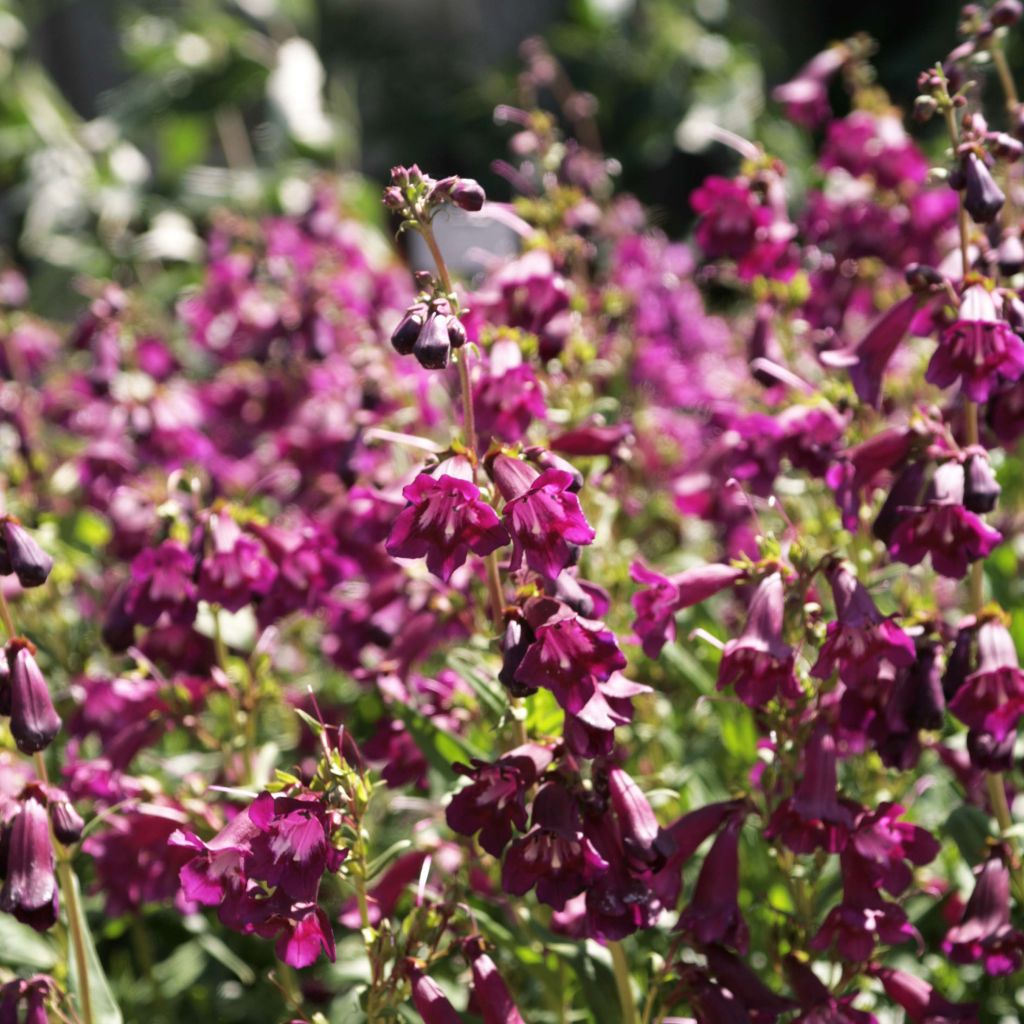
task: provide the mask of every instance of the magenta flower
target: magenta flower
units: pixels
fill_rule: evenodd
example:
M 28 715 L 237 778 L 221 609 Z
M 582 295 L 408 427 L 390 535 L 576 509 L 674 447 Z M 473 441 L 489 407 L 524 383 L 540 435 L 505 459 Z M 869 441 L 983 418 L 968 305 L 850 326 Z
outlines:
M 1010 735 L 1024 710 L 1024 674 L 1019 665 L 1015 646 L 1009 631 L 1001 621 L 993 618 L 983 622 L 977 630 L 977 658 L 976 667 L 957 688 L 949 703 L 949 710 L 972 730 L 979 730 L 1000 741 Z
M 916 652 L 913 640 L 890 619 L 881 614 L 867 590 L 844 564 L 837 563 L 827 572 L 836 607 L 836 621 L 828 623 L 826 639 L 810 674 L 817 679 L 829 679 L 837 669 L 841 680 L 852 687 L 871 682 L 878 677 L 879 663 L 884 659 L 899 668 L 909 667 L 915 660 Z
M 1017 381 L 1024 373 L 1024 342 L 998 314 L 992 293 L 981 284 L 968 287 L 963 297 L 957 320 L 942 332 L 939 344 L 928 366 L 926 379 L 937 387 L 948 388 L 959 378 L 964 395 L 976 402 L 986 402 L 1003 383 Z
M 425 1024 L 463 1024 L 461 1018 L 436 982 L 420 970 L 411 971 L 412 983 L 412 1003 Z
M 949 930 L 943 942 L 943 951 L 957 964 L 983 963 L 986 972 L 991 975 L 1010 974 L 1019 968 L 1024 957 L 1024 936 L 1010 924 L 1010 872 L 998 857 L 991 857 L 978 871 L 974 890 L 965 908 L 960 923 Z
M 766 232 L 773 219 L 771 210 L 764 206 L 746 183 L 711 175 L 690 195 L 691 206 L 698 215 L 696 234 L 697 241 L 706 256 L 711 259 L 726 258 L 737 260 L 744 258 Z
M 963 505 L 965 476 L 963 466 L 956 462 L 947 462 L 936 469 L 923 506 L 908 505 L 897 511 L 902 517 L 892 531 L 888 546 L 894 558 L 911 566 L 919 564 L 925 557 L 930 555 L 933 568 L 941 575 L 958 579 L 965 576 L 970 562 L 987 557 L 1002 539 L 1000 533 L 986 524 Z
M 428 569 L 445 582 L 449 580 L 453 572 L 465 562 L 471 550 L 482 558 L 509 542 L 509 536 L 493 508 L 484 501 L 478 487 L 470 480 L 444 473 L 437 478 L 421 472 L 413 483 L 404 488 L 403 495 L 409 503 L 396 519 L 386 544 L 386 551 L 395 558 L 426 558 Z
M 278 570 L 266 555 L 260 541 L 244 534 L 229 513 L 214 513 L 209 520 L 210 553 L 201 561 L 197 594 L 201 599 L 218 604 L 230 612 L 237 612 L 257 596 L 265 595 L 273 584 Z
M 581 709 L 573 714 L 567 711 L 563 728 L 563 736 L 567 747 L 576 757 L 591 758 L 610 755 L 614 746 L 614 730 L 631 722 L 633 718 L 633 698 L 651 692 L 651 688 L 628 679 L 616 670 L 607 680 L 596 680 L 594 692 Z
M 959 1021 L 965 1024 L 978 1024 L 978 1006 L 974 1003 L 953 1003 L 943 997 L 927 982 L 900 970 L 880 967 L 873 972 L 881 981 L 887 995 L 906 1011 L 908 1021 L 914 1024 L 954 1024 Z
M 736 816 L 730 819 L 719 834 L 707 855 L 701 868 L 691 900 L 681 914 L 675 928 L 700 945 L 720 944 L 734 948 L 742 954 L 746 952 L 748 941 L 748 931 L 738 905 L 739 873 L 738 843 L 743 818 Z
M 471 959 L 473 987 L 472 993 L 473 1003 L 478 1007 L 483 1019 L 483 1024 L 526 1024 L 516 1006 L 510 991 L 492 958 L 480 948 L 478 941 L 470 940 L 467 944 L 467 954 Z
M 46 681 L 34 657 L 36 647 L 23 637 L 16 637 L 8 642 L 5 652 L 9 670 L 9 708 L 11 733 L 19 749 L 24 753 L 34 753 L 47 748 L 60 730 L 61 720 L 54 708 Z
M 842 45 L 835 45 L 818 53 L 800 69 L 792 79 L 772 89 L 772 99 L 785 107 L 786 115 L 797 124 L 810 129 L 816 128 L 826 120 L 831 112 L 828 100 L 828 87 L 831 79 L 851 57 L 848 49 Z
M 531 743 L 504 754 L 491 765 L 474 759 L 471 768 L 461 764 L 454 765 L 456 771 L 472 779 L 472 783 L 456 793 L 446 809 L 446 820 L 453 830 L 463 835 L 472 835 L 478 831 L 481 848 L 498 858 L 511 838 L 514 829 L 525 833 L 527 826 L 526 796 L 552 760 L 552 753 L 548 748 Z
M 740 636 L 727 642 L 720 662 L 717 685 L 719 691 L 733 685 L 742 702 L 752 707 L 760 707 L 775 698 L 793 700 L 802 695 L 794 673 L 794 650 L 782 640 L 783 615 L 785 594 L 781 575 L 777 572 L 763 578 L 750 601 L 747 621 Z
M 527 650 L 515 674 L 515 680 L 527 686 L 543 686 L 551 691 L 562 708 L 570 714 L 579 714 L 597 690 L 597 682 L 609 679 L 614 672 L 625 668 L 626 660 L 613 634 L 603 623 L 583 618 L 557 602 L 541 599 L 528 612 L 528 619 L 532 616 L 540 620 L 534 628 L 534 641 Z
M 859 868 L 873 880 L 875 885 L 898 897 L 910 886 L 913 876 L 907 861 L 918 867 L 931 862 L 940 852 L 940 844 L 926 829 L 897 819 L 905 812 L 900 805 L 884 802 L 875 811 L 861 811 L 850 834 L 845 856 L 859 860 Z
M 0 910 L 13 915 L 19 921 L 41 932 L 51 928 L 58 918 L 58 891 L 48 816 L 44 804 L 31 794 L 23 802 L 11 825 L 6 854 L 6 872 L 0 896 Z
M 187 624 L 194 620 L 197 607 L 197 590 L 193 579 L 197 561 L 178 541 L 166 540 L 156 548 L 146 548 L 136 556 L 131 565 L 132 578 L 125 599 L 125 611 L 137 623 L 152 627 L 165 612 L 172 623 Z
M 479 436 L 485 441 L 488 436 L 510 444 L 522 440 L 534 420 L 543 421 L 546 416 L 546 407 L 541 386 L 532 368 L 523 362 L 519 344 L 510 339 L 499 339 L 491 347 L 487 369 L 476 382 L 473 390 L 475 418 Z
M 723 564 L 713 564 L 692 568 L 667 578 L 647 568 L 640 562 L 633 562 L 630 572 L 633 580 L 651 588 L 636 592 L 631 599 L 636 613 L 634 628 L 641 640 L 644 652 L 648 657 L 657 658 L 665 644 L 675 639 L 675 616 L 680 611 L 705 600 L 743 578 L 746 571 Z
M 593 543 L 594 532 L 585 519 L 576 494 L 574 477 L 560 469 L 548 469 L 539 474 L 528 463 L 500 454 L 493 460 L 491 471 L 497 485 L 506 501 L 502 519 L 512 539 L 513 550 L 510 568 L 514 571 L 520 570 L 524 557 L 529 568 L 552 580 L 564 569 L 576 561 L 578 546 Z

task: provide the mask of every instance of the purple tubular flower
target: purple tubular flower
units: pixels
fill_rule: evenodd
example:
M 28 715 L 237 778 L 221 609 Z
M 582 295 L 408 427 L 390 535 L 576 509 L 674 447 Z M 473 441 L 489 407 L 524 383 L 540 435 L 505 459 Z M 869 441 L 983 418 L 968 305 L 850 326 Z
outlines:
M 828 118 L 830 111 L 828 99 L 828 86 L 831 79 L 849 59 L 850 53 L 845 45 L 835 45 L 818 53 L 799 70 L 791 80 L 772 89 L 772 99 L 785 107 L 787 116 L 796 123 L 810 129 L 816 128 Z
M 720 946 L 711 946 L 704 950 L 709 970 L 713 973 L 717 981 L 728 989 L 746 1008 L 754 1013 L 758 1021 L 773 1021 L 782 1014 L 795 1010 L 798 1006 L 792 1000 L 782 997 L 771 991 L 745 963 L 732 953 Z
M 648 870 L 658 870 L 673 851 L 674 845 L 670 835 L 661 828 L 646 797 L 628 773 L 616 766 L 609 771 L 608 780 L 610 798 L 619 826 L 623 849 L 630 869 L 639 873 Z
M 43 750 L 49 745 L 60 730 L 61 720 L 53 705 L 47 684 L 34 658 L 35 647 L 23 637 L 16 637 L 7 644 L 6 652 L 10 673 L 10 729 L 18 747 L 23 753 L 30 754 Z
M 502 666 L 498 674 L 499 681 L 513 697 L 526 697 L 536 692 L 537 688 L 533 686 L 527 686 L 517 681 L 515 675 L 527 651 L 535 638 L 532 630 L 526 622 L 519 618 L 509 618 L 502 640 Z
M 915 660 L 916 652 L 913 640 L 890 619 L 882 616 L 867 590 L 844 564 L 838 562 L 827 573 L 836 606 L 836 621 L 827 625 L 827 636 L 810 674 L 817 679 L 829 679 L 838 667 L 840 680 L 852 687 L 877 679 L 880 660 L 885 659 L 898 668 L 909 667 Z
M 794 673 L 794 650 L 782 640 L 783 615 L 785 594 L 781 575 L 773 572 L 759 584 L 750 602 L 747 622 L 740 637 L 730 640 L 725 646 L 719 668 L 717 687 L 720 691 L 732 685 L 743 702 L 752 707 L 761 707 L 774 698 L 797 699 L 802 695 Z
M 552 761 L 551 749 L 532 743 L 517 748 L 503 755 L 492 764 L 474 760 L 471 767 L 460 764 L 454 766 L 455 771 L 473 780 L 471 784 L 456 793 L 446 809 L 446 819 L 452 830 L 465 836 L 479 832 L 480 847 L 498 858 L 511 839 L 514 829 L 524 833 L 527 827 L 526 796 Z
M 992 222 L 1004 205 L 1006 197 L 995 181 L 986 163 L 977 153 L 969 152 L 964 158 L 960 168 L 965 191 L 964 203 L 967 211 L 975 222 L 986 224 Z
M 911 566 L 919 564 L 929 554 L 933 567 L 940 575 L 959 579 L 965 575 L 970 562 L 987 557 L 1002 538 L 998 531 L 990 527 L 963 506 L 965 477 L 963 464 L 948 461 L 936 469 L 923 506 L 902 508 L 903 517 L 893 529 L 889 543 L 890 552 L 894 558 Z
M 613 633 L 602 623 L 583 618 L 552 601 L 542 600 L 537 606 L 537 615 L 544 615 L 550 606 L 553 613 L 534 628 L 535 639 L 527 651 L 515 674 L 515 681 L 527 686 L 543 686 L 551 691 L 562 708 L 570 714 L 579 714 L 595 693 L 598 681 L 608 680 L 613 673 L 624 668 L 627 663 Z
M 132 580 L 125 598 L 125 610 L 134 622 L 152 627 L 165 612 L 174 624 L 190 624 L 194 619 L 197 608 L 197 591 L 193 580 L 196 559 L 177 541 L 166 540 L 155 549 L 149 547 L 138 554 L 131 564 Z
M 583 515 L 577 495 L 573 492 L 574 479 L 569 473 L 556 469 L 548 469 L 539 474 L 528 463 L 499 454 L 492 463 L 492 475 L 506 502 L 503 512 L 503 521 L 512 539 L 513 548 L 511 568 L 514 572 L 521 567 L 524 557 L 528 567 L 553 581 L 561 571 L 576 560 L 575 546 L 592 544 L 595 534 Z
M 50 839 L 48 818 L 44 804 L 30 795 L 23 803 L 11 826 L 5 878 L 0 895 L 0 909 L 40 932 L 47 930 L 56 922 L 58 910 L 58 891 L 54 868 L 54 855 Z
M 413 1005 L 425 1024 L 463 1024 L 463 1020 L 451 1004 L 438 984 L 420 970 L 413 971 L 412 996 Z
M 729 820 L 716 839 L 704 861 L 690 902 L 681 914 L 675 928 L 701 945 L 719 944 L 733 948 L 742 954 L 746 952 L 748 941 L 748 931 L 738 905 L 739 871 L 738 845 L 742 819 L 737 816 Z
M 218 604 L 230 612 L 237 612 L 255 598 L 266 594 L 271 588 L 277 575 L 277 568 L 266 555 L 260 542 L 253 537 L 243 534 L 236 522 L 227 513 L 211 515 L 209 527 L 212 552 L 201 562 L 197 596 L 207 601 Z
M 997 741 L 1002 741 L 1013 731 L 1019 718 L 1024 711 L 1024 672 L 1020 669 L 1014 642 L 1006 626 L 997 619 L 988 619 L 977 629 L 977 667 L 966 678 L 950 701 L 948 709 L 971 729 L 987 733 Z
M 964 505 L 969 511 L 980 515 L 991 513 L 995 508 L 1002 489 L 996 480 L 987 452 L 982 450 L 969 456 L 965 464 L 965 476 Z
M 792 1024 L 877 1024 L 877 1019 L 869 1013 L 855 1009 L 849 1006 L 855 996 L 847 996 L 837 999 L 817 977 L 809 965 L 788 954 L 785 960 L 785 969 L 792 989 L 803 1012 Z
M 568 750 L 577 757 L 590 758 L 610 755 L 614 746 L 614 731 L 617 727 L 629 724 L 633 717 L 632 698 L 651 692 L 651 688 L 628 679 L 616 670 L 607 680 L 600 680 L 595 683 L 595 690 L 584 706 L 576 713 L 566 712 L 563 734 Z
M 967 1024 L 978 1024 L 978 1006 L 974 1003 L 953 1003 L 943 997 L 927 982 L 900 970 L 881 967 L 872 972 L 881 981 L 888 997 L 905 1010 L 908 1021 L 914 1024 L 953 1024 L 958 1021 Z
M 876 887 L 883 888 L 893 896 L 900 896 L 911 884 L 912 872 L 906 862 L 919 866 L 929 863 L 939 854 L 940 844 L 926 829 L 898 819 L 905 811 L 899 804 L 883 803 L 875 811 L 864 811 L 858 815 L 855 828 L 851 832 L 846 852 L 847 857 L 858 859 L 860 869 L 873 880 Z
M 6 575 L 12 572 L 16 575 L 21 586 L 27 588 L 37 587 L 46 582 L 53 565 L 53 559 L 45 553 L 29 532 L 13 517 L 7 517 L 3 520 L 2 537 L 3 544 L 0 550 L 0 574 Z
M 526 1024 L 516 1006 L 508 987 L 490 956 L 480 949 L 470 954 L 472 958 L 473 998 L 482 1015 L 483 1024 Z
M 426 557 L 427 568 L 446 583 L 453 572 L 467 560 L 470 549 L 482 558 L 509 542 L 509 537 L 493 508 L 484 501 L 478 487 L 471 481 L 444 473 L 437 478 L 422 473 L 402 491 L 409 504 L 396 519 L 386 544 L 386 551 L 394 557 L 413 558 Z
M 926 373 L 926 380 L 942 389 L 951 386 L 959 377 L 964 394 L 973 401 L 983 403 L 1006 381 L 1017 381 L 1024 373 L 1024 342 L 998 314 L 992 293 L 982 284 L 968 287 L 963 297 L 957 320 L 943 331 Z
M 680 611 L 705 600 L 743 578 L 745 570 L 722 564 L 711 564 L 690 569 L 670 577 L 665 577 L 647 568 L 641 562 L 633 562 L 630 572 L 632 580 L 650 587 L 633 594 L 632 602 L 636 615 L 634 629 L 641 640 L 644 652 L 648 657 L 657 658 L 666 643 L 675 639 L 675 615 Z
M 468 212 L 477 212 L 482 209 L 486 198 L 483 187 L 474 179 L 466 178 L 458 178 L 451 190 L 450 197 L 452 203 L 461 209 Z
M 852 812 L 838 801 L 835 742 L 827 722 L 819 721 L 804 751 L 803 769 L 794 794 L 779 805 L 765 831 L 767 837 L 778 835 L 783 843 L 796 853 L 809 853 L 818 848 L 831 853 L 839 852 L 845 845 L 854 822 Z
M 1012 927 L 1010 920 L 1010 882 L 1009 871 L 999 858 L 993 857 L 986 861 L 978 873 L 975 887 L 959 924 L 950 929 L 943 942 L 943 951 L 957 964 L 983 963 L 985 971 L 991 975 L 1002 975 L 1011 973 L 1020 967 L 1024 953 L 1024 935 Z

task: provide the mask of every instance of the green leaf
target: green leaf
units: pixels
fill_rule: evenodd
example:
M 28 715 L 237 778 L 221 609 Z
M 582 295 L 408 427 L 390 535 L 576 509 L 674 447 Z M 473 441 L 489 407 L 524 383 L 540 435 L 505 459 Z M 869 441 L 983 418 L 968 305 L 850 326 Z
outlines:
M 367 867 L 366 877 L 368 882 L 373 879 L 404 851 L 412 847 L 412 841 L 408 839 L 401 839 L 392 844 L 389 848 L 372 860 Z
M 451 766 L 457 762 L 469 764 L 473 758 L 485 759 L 483 753 L 461 737 L 451 733 L 441 731 L 428 719 L 410 707 L 398 708 L 398 714 L 405 725 L 417 746 L 424 755 L 430 766 L 440 773 L 446 781 L 453 782 L 458 776 Z
M 988 840 L 992 837 L 989 817 L 980 808 L 970 805 L 964 805 L 954 810 L 943 826 L 943 832 L 955 842 L 963 858 L 971 865 L 979 863 L 983 857 Z
M 74 889 L 75 897 L 73 901 L 65 899 L 65 905 L 71 914 L 72 901 L 77 914 L 77 930 L 82 939 L 92 1011 L 92 1024 L 123 1024 L 124 1019 L 115 999 L 96 950 L 91 931 L 84 913 L 81 892 L 77 877 L 70 869 L 66 875 Z M 81 984 L 76 956 L 70 955 L 69 990 L 74 994 L 77 1004 L 81 1006 Z
M 0 914 L 0 963 L 12 967 L 25 967 L 35 971 L 50 971 L 58 963 L 58 954 L 52 943 L 26 925 L 22 925 L 9 915 Z
M 239 957 L 217 936 L 209 933 L 204 933 L 198 937 L 196 941 L 211 958 L 216 960 L 233 973 L 244 986 L 252 985 L 256 980 L 256 975 L 249 965 Z

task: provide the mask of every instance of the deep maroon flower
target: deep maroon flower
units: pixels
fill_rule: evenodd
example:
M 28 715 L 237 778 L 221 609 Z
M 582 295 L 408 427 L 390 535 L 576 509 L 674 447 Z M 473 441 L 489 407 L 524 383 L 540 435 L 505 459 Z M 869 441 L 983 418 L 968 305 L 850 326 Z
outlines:
M 531 830 L 521 838 L 514 840 L 506 852 L 502 870 L 502 888 L 513 895 L 522 895 L 536 886 L 537 899 L 558 910 L 564 909 L 566 901 L 584 891 L 586 887 L 607 870 L 608 866 L 582 831 L 579 813 L 572 796 L 560 783 L 552 782 L 542 787 L 534 800 Z
M 638 873 L 660 869 L 674 849 L 674 842 L 669 834 L 661 828 L 647 799 L 636 783 L 624 769 L 614 765 L 608 772 L 609 797 L 618 823 L 624 854 L 630 869 Z
M 905 810 L 899 805 L 886 802 L 873 811 L 863 811 L 857 817 L 855 826 L 850 834 L 845 856 L 859 859 L 861 868 L 876 884 L 894 896 L 900 896 L 912 883 L 912 872 L 907 863 L 920 866 L 931 862 L 939 854 L 940 844 L 926 829 L 898 820 Z
M 484 501 L 478 487 L 469 479 L 451 474 L 462 471 L 469 477 L 469 471 L 449 464 L 448 471 L 436 477 L 423 473 L 402 491 L 409 504 L 396 519 L 385 548 L 393 557 L 412 558 L 426 557 L 428 569 L 447 583 L 455 570 L 465 562 L 471 550 L 482 558 L 509 542 L 509 536 L 493 508 Z
M 9 669 L 10 722 L 11 733 L 19 749 L 24 753 L 30 754 L 46 749 L 60 730 L 61 720 L 54 708 L 46 681 L 35 660 L 35 647 L 23 637 L 16 637 L 9 641 L 5 651 Z
M 845 45 L 835 45 L 818 53 L 799 70 L 791 80 L 774 88 L 771 97 L 784 106 L 788 117 L 797 124 L 813 129 L 823 123 L 829 116 L 828 86 L 831 79 L 847 61 L 851 55 Z
M 1002 538 L 999 532 L 986 524 L 975 514 L 964 508 L 964 466 L 956 462 L 946 462 L 936 469 L 923 506 L 904 506 L 899 512 L 903 515 L 893 530 L 888 548 L 894 558 L 911 566 L 919 564 L 929 554 L 933 567 L 939 574 L 952 578 L 963 578 L 970 562 L 987 557 Z
M 563 728 L 563 737 L 570 752 L 580 758 L 591 758 L 610 755 L 614 746 L 614 730 L 631 722 L 633 718 L 633 698 L 652 692 L 650 687 L 628 679 L 617 670 L 606 680 L 597 680 L 591 696 L 578 712 L 572 713 L 567 711 Z
M 136 623 L 152 627 L 165 612 L 173 623 L 188 624 L 194 620 L 197 607 L 197 590 L 193 579 L 196 566 L 196 559 L 178 541 L 166 540 L 155 549 L 148 548 L 139 553 L 132 562 L 131 569 L 132 578 L 125 599 L 125 611 Z
M 631 599 L 636 613 L 634 628 L 641 640 L 644 652 L 648 657 L 657 658 L 666 643 L 675 639 L 675 616 L 679 611 L 701 602 L 743 578 L 746 570 L 723 564 L 711 564 L 687 570 L 669 577 L 665 577 L 647 568 L 641 562 L 633 562 L 630 572 L 633 580 L 651 588 L 636 592 Z
M 718 981 L 759 1021 L 774 1021 L 782 1014 L 796 1009 L 797 1005 L 791 1000 L 780 996 L 770 990 L 747 965 L 734 954 L 719 946 L 708 946 L 705 951 L 708 967 Z
M 982 962 L 987 973 L 991 975 L 1010 974 L 1019 968 L 1024 957 L 1024 936 L 1010 924 L 1010 872 L 998 857 L 992 857 L 979 869 L 974 890 L 966 906 L 960 923 L 949 930 L 943 942 L 943 951 L 957 964 L 968 964 Z
M 952 1003 L 943 997 L 927 982 L 900 970 L 880 967 L 873 972 L 881 981 L 887 995 L 907 1012 L 907 1020 L 915 1024 L 954 1024 L 959 1021 L 965 1024 L 978 1024 L 978 1006 L 974 1003 Z
M 53 565 L 53 559 L 45 553 L 30 533 L 13 517 L 8 516 L 3 518 L 2 533 L 2 545 L 0 545 L 0 574 L 5 575 L 14 573 L 22 587 L 29 588 L 42 585 L 48 577 Z
M 696 234 L 697 242 L 709 259 L 727 258 L 737 260 L 746 256 L 765 232 L 773 219 L 771 211 L 764 206 L 746 183 L 711 175 L 690 195 L 691 206 L 698 215 Z
M 498 970 L 492 958 L 479 947 L 479 940 L 471 940 L 466 945 L 468 955 L 471 959 L 473 986 L 472 998 L 483 1018 L 483 1024 L 526 1024 L 517 1008 L 507 985 Z
M 527 463 L 499 453 L 493 461 L 491 471 L 497 485 L 506 501 L 502 519 L 512 539 L 513 548 L 511 568 L 514 572 L 521 567 L 524 557 L 528 566 L 548 579 L 555 579 L 562 570 L 576 561 L 576 546 L 591 544 L 595 534 L 585 518 L 574 490 L 574 479 L 569 473 L 556 469 L 548 469 L 539 474 Z
M 530 611 L 541 620 L 534 628 L 535 639 L 527 651 L 515 674 L 516 681 L 528 686 L 543 686 L 551 691 L 562 708 L 572 714 L 579 714 L 597 690 L 597 681 L 608 680 L 613 673 L 626 667 L 626 660 L 613 634 L 603 623 L 585 619 L 553 601 L 541 600 Z
M 926 373 L 926 379 L 937 387 L 948 388 L 959 378 L 964 395 L 976 402 L 984 402 L 1007 381 L 1017 381 L 1024 373 L 1024 342 L 998 314 L 992 293 L 982 284 L 968 287 L 963 297 L 957 320 L 943 331 Z
M 865 587 L 845 565 L 837 562 L 827 573 L 836 608 L 836 621 L 828 623 L 826 639 L 810 674 L 817 679 L 829 679 L 838 668 L 839 678 L 851 688 L 877 679 L 880 660 L 885 659 L 896 667 L 905 668 L 914 663 L 916 652 L 913 640 L 889 618 L 882 615 Z
M 746 624 L 740 636 L 727 642 L 720 662 L 717 685 L 720 690 L 732 685 L 744 703 L 752 707 L 760 707 L 775 698 L 798 699 L 801 693 L 794 671 L 794 650 L 782 640 L 783 615 L 785 594 L 781 575 L 776 572 L 764 578 L 758 586 L 750 602 Z
M 201 562 L 197 596 L 207 601 L 218 604 L 230 612 L 237 612 L 256 597 L 264 595 L 270 590 L 277 574 L 277 568 L 267 557 L 260 542 L 253 537 L 244 534 L 229 513 L 215 513 L 210 517 L 209 532 L 211 551 Z
M 551 749 L 532 743 L 517 748 L 503 755 L 492 764 L 474 760 L 471 767 L 460 764 L 454 765 L 455 771 L 472 779 L 472 783 L 455 794 L 446 810 L 446 820 L 453 830 L 463 835 L 472 835 L 478 831 L 481 848 L 498 858 L 511 838 L 514 829 L 525 833 L 527 825 L 526 795 L 553 759 Z
M 490 436 L 510 444 L 521 441 L 534 420 L 543 420 L 546 416 L 546 407 L 541 386 L 532 368 L 523 362 L 520 345 L 511 339 L 500 339 L 491 346 L 487 369 L 476 382 L 473 391 L 475 416 L 478 433 L 484 443 Z
M 793 1024 L 879 1024 L 872 1014 L 855 1009 L 850 1005 L 857 994 L 836 998 L 821 982 L 808 964 L 789 954 L 785 960 L 785 969 L 795 996 L 803 1012 L 794 1020 Z
M 722 944 L 745 954 L 748 942 L 748 931 L 738 905 L 739 873 L 738 842 L 743 819 L 737 816 L 730 819 L 719 834 L 704 860 L 691 900 L 681 914 L 675 928 L 701 945 Z
M 412 1001 L 424 1024 L 463 1024 L 462 1020 L 438 984 L 428 976 L 418 969 L 412 972 Z
M 53 979 L 46 975 L 38 974 L 28 979 L 16 978 L 0 987 L 0 1024 L 16 1024 L 22 1019 L 19 1015 L 19 1006 L 24 1004 L 25 1010 L 23 1020 L 25 1024 L 49 1024 L 51 1018 L 46 1009 L 47 1002 L 58 994 L 58 989 Z
M 778 836 L 784 844 L 796 853 L 809 853 L 816 849 L 822 849 L 830 853 L 837 853 L 844 847 L 853 824 L 853 816 L 849 808 L 838 801 L 835 740 L 826 721 L 819 721 L 805 748 L 801 774 L 793 796 L 784 800 L 775 811 L 765 832 L 766 837 Z
M 994 473 L 987 453 L 982 449 L 971 454 L 965 462 L 965 478 L 964 505 L 970 511 L 980 515 L 990 513 L 995 509 L 1001 490 Z
M 32 795 L 23 801 L 19 812 L 11 824 L 6 861 L 6 874 L 0 896 L 0 909 L 40 932 L 47 930 L 56 922 L 58 910 L 58 892 L 48 818 L 45 805 Z
M 1020 669 L 1014 642 L 1006 626 L 999 619 L 993 618 L 982 623 L 977 630 L 977 666 L 958 688 L 950 701 L 949 710 L 972 730 L 981 730 L 1000 742 L 1015 729 L 1017 721 L 1024 712 L 1024 672 Z

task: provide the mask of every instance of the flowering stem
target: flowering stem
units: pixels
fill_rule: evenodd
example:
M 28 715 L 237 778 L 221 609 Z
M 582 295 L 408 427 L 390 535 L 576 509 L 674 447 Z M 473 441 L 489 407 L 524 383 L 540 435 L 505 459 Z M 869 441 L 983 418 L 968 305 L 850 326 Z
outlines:
M 629 967 L 625 952 L 620 942 L 612 941 L 607 944 L 611 955 L 615 980 L 621 1007 L 621 1017 L 623 1024 L 639 1024 L 632 993 Z
M 1019 100 L 1014 79 L 1001 42 L 994 44 L 990 50 L 995 68 L 1001 84 L 1005 97 L 1006 108 L 1010 113 L 1014 113 L 1019 105 Z

